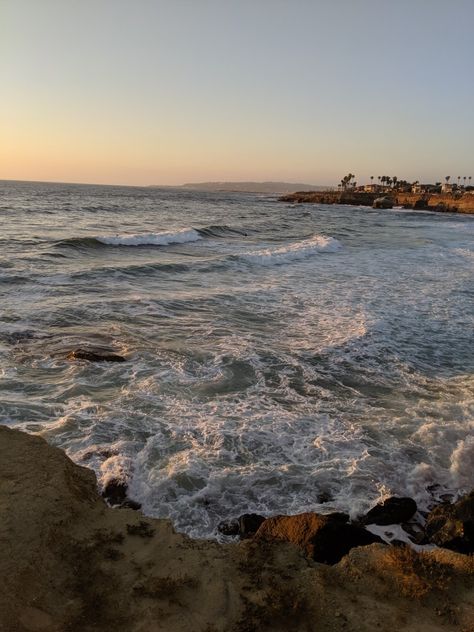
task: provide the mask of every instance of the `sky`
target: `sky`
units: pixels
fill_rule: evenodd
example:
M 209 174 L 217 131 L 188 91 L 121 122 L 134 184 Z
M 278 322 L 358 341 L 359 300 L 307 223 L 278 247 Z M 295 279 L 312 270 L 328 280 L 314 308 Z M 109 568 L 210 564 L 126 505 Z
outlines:
M 318 184 L 335 184 L 350 170 L 361 184 L 374 175 L 388 175 L 410 180 L 438 181 L 447 176 L 474 176 L 474 0 L 82 0 L 0 0 L 0 179 L 148 185 L 218 180 L 277 180 Z

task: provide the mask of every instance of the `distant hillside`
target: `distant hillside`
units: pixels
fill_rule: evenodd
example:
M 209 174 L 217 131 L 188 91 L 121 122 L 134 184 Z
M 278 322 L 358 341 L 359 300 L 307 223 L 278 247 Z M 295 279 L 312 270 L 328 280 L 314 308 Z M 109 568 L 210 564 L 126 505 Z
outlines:
M 198 183 L 185 183 L 182 188 L 212 191 L 227 191 L 260 193 L 277 194 L 277 195 L 302 191 L 316 191 L 327 190 L 328 187 L 298 183 L 276 182 L 202 182 Z

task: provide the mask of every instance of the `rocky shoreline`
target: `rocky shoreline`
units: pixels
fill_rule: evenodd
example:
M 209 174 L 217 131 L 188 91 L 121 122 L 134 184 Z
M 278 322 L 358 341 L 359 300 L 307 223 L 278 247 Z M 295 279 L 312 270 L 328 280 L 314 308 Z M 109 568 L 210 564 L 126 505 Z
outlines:
M 387 512 L 403 507 L 405 519 L 414 507 L 395 501 L 365 517 L 360 525 L 351 525 L 344 514 L 322 516 L 312 513 L 253 521 L 255 532 L 241 541 L 222 545 L 214 541 L 194 540 L 174 532 L 170 521 L 151 519 L 128 507 L 110 508 L 99 494 L 94 473 L 71 462 L 61 450 L 49 446 L 43 439 L 0 426 L 0 574 L 3 588 L 0 592 L 0 631 L 5 632 L 42 631 L 105 632 L 112 630 L 150 632 L 158 631 L 247 632 L 271 630 L 334 631 L 445 631 L 472 632 L 474 621 L 474 571 L 472 517 L 473 494 L 465 498 L 461 505 L 440 506 L 432 519 L 432 539 L 447 536 L 451 549 L 467 546 L 465 555 L 442 547 L 420 554 L 408 546 L 386 546 L 365 529 L 370 520 L 387 520 Z M 369 540 L 348 546 L 349 531 Z M 349 548 L 332 556 L 333 546 Z
M 296 204 L 306 203 L 319 204 L 341 204 L 359 206 L 373 206 L 378 198 L 385 197 L 389 199 L 390 204 L 387 208 L 398 206 L 408 209 L 474 214 L 474 195 L 468 192 L 463 195 L 455 194 L 423 194 L 395 192 L 385 193 L 387 194 L 352 191 L 324 191 L 320 192 L 308 191 L 302 191 L 279 197 L 280 201 Z

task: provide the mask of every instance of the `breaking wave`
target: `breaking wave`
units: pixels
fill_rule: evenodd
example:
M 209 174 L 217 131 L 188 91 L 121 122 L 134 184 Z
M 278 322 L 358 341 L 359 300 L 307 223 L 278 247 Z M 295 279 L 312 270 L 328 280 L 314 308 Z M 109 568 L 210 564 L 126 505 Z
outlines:
M 75 237 L 56 242 L 56 246 L 61 246 L 81 248 L 96 248 L 104 246 L 165 246 L 173 244 L 178 244 L 191 243 L 206 238 L 218 238 L 247 236 L 249 232 L 237 228 L 224 225 L 211 225 L 200 228 L 185 228 L 174 231 L 166 231 L 154 233 L 111 235 L 107 235 L 94 237 Z
M 164 246 L 172 244 L 177 244 L 193 242 L 202 239 L 198 231 L 191 229 L 182 229 L 177 231 L 129 235 L 106 236 L 98 237 L 97 241 L 105 245 L 118 246 L 140 246 L 147 245 Z
M 236 257 L 240 260 L 261 265 L 269 265 L 285 263 L 291 261 L 305 258 L 314 254 L 321 252 L 334 252 L 338 250 L 342 247 L 341 243 L 337 240 L 333 238 L 320 235 L 315 235 L 308 239 L 295 242 L 288 245 L 269 248 L 241 253 Z

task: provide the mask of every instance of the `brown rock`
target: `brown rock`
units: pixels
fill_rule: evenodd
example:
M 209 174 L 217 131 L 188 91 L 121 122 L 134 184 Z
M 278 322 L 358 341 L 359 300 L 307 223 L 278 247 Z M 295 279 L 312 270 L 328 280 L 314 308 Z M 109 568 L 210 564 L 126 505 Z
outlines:
M 322 515 L 314 513 L 304 513 L 299 515 L 289 516 L 277 516 L 264 521 L 254 537 L 257 539 L 280 540 L 291 542 L 303 549 L 306 555 L 318 562 L 329 564 L 335 564 L 354 547 L 368 545 L 376 542 L 383 543 L 380 538 L 361 527 L 346 523 L 346 514 Z
M 471 493 L 463 497 L 455 503 L 444 503 L 432 510 L 428 516 L 425 529 L 426 534 L 430 541 L 439 546 L 453 550 L 462 553 L 474 553 L 474 489 Z

